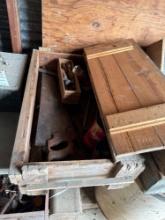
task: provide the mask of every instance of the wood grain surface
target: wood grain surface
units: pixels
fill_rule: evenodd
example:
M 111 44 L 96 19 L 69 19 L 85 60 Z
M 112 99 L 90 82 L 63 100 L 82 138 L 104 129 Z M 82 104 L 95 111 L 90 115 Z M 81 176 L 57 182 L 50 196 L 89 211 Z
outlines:
M 165 0 L 118 0 L 120 1 L 111 0 L 42 0 L 42 21 L 43 43 L 43 47 L 52 47 L 56 51 L 63 51 L 61 52 L 71 51 L 75 49 L 83 48 L 90 45 L 107 42 L 116 39 L 121 39 L 134 38 L 139 43 L 144 46 L 148 45 L 163 38 L 165 34 Z
M 134 154 L 163 149 L 165 144 L 165 127 L 163 121 L 161 124 L 156 122 L 157 118 L 164 117 L 163 111 L 158 111 L 160 104 L 163 108 L 165 100 L 165 92 L 163 88 L 165 87 L 165 78 L 154 64 L 149 58 L 134 41 L 130 40 L 128 41 L 132 42 L 133 50 L 123 50 L 113 54 L 110 52 L 108 56 L 105 52 L 105 56 L 97 57 L 88 59 L 93 47 L 85 49 L 89 71 L 90 80 L 94 90 L 96 98 L 104 123 L 111 149 L 116 159 L 119 159 L 124 156 Z M 125 125 L 129 126 L 136 122 L 144 125 L 149 118 L 155 122 L 147 126 L 142 126 L 138 129 L 131 129 L 111 134 L 109 130 L 113 124 L 110 118 L 116 115 L 128 114 L 126 118 L 130 120 Z M 145 114 L 140 117 L 139 112 L 138 115 L 139 119 L 136 117 L 139 111 L 143 114 L 145 109 Z M 133 113 L 134 111 L 137 113 L 129 116 L 129 111 Z M 123 126 L 121 119 L 119 124 Z M 156 109 L 154 114 L 153 112 L 153 108 Z M 128 43 L 127 41 L 126 48 L 127 48 Z M 105 44 L 103 48 L 105 51 Z M 150 107 L 155 105 L 157 107 Z

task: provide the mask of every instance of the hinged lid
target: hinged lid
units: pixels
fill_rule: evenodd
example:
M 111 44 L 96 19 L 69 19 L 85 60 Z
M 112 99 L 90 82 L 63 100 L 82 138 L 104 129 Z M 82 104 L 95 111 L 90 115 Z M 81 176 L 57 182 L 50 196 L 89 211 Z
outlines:
M 131 1 L 122 0 L 118 1 L 112 0 L 105 0 L 107 1 L 98 0 L 42 0 L 42 17 L 43 47 L 49 47 L 58 52 L 65 52 L 72 51 L 76 49 L 83 48 L 94 44 L 107 42 L 111 40 L 122 38 L 132 38 L 142 45 L 147 45 L 160 39 L 165 35 L 165 4 L 164 0 L 155 1 L 146 1 L 142 0 L 136 1 L 135 0 Z

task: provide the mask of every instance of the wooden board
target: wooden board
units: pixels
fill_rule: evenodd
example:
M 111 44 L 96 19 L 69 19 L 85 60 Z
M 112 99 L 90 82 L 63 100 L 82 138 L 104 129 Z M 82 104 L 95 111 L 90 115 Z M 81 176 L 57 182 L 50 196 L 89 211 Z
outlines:
M 163 103 L 164 104 L 156 105 L 152 106 L 124 112 L 108 115 L 106 118 L 108 124 L 109 130 L 111 135 L 129 131 L 138 130 L 144 128 L 155 126 L 161 124 L 165 124 L 165 104 Z
M 165 76 L 165 39 L 164 39 L 162 40 L 161 40 L 150 45 L 145 48 L 145 51 L 158 67 Z
M 20 29 L 19 14 L 18 9 L 17 0 L 6 0 L 6 1 L 8 16 L 9 23 L 10 33 L 12 47 L 12 51 L 16 53 L 21 53 L 22 51 L 21 36 Z
M 118 1 L 112 0 L 103 1 L 101 0 L 67 0 L 69 1 L 61 0 L 56 1 L 54 0 L 42 0 L 42 22 L 43 44 L 44 47 L 50 47 L 57 51 L 64 52 L 86 47 L 87 46 L 102 43 L 116 39 L 133 38 L 139 43 L 144 46 L 148 45 L 163 38 L 165 34 L 165 4 L 164 0 L 138 0 L 140 1 L 132 0 L 133 1 L 123 0 Z
M 109 54 L 105 52 L 105 45 L 99 45 L 99 51 L 101 55 L 100 58 L 97 50 L 98 46 L 90 47 L 85 49 L 89 71 L 90 80 L 94 90 L 96 98 L 104 123 L 111 149 L 116 159 L 118 159 L 124 156 L 134 154 L 163 149 L 165 144 L 165 137 L 164 128 L 159 129 L 161 125 L 157 123 L 149 127 L 144 125 L 146 120 L 156 118 L 151 115 L 152 110 L 151 106 L 158 106 L 153 108 L 159 108 L 159 105 L 165 103 L 165 93 L 164 89 L 165 85 L 165 79 L 159 70 L 138 46 L 133 40 L 125 40 L 126 50 L 124 51 L 122 42 L 122 50 L 119 50 L 118 44 L 117 42 L 113 43 L 112 53 L 109 45 L 107 50 Z M 136 112 L 136 117 L 130 115 L 129 122 L 126 127 L 132 126 L 133 122 L 139 123 L 143 122 L 143 126 L 139 129 L 125 130 L 125 132 L 113 134 L 113 137 L 109 132 L 109 128 L 115 124 L 109 124 L 113 121 L 109 119 L 117 116 L 114 115 L 119 114 L 119 118 L 121 114 L 127 115 L 127 111 Z M 137 117 L 137 112 L 142 112 L 143 110 L 147 112 L 139 120 Z M 132 45 L 132 49 L 128 51 L 128 44 Z M 97 51 L 97 56 L 94 56 L 93 52 Z M 164 114 L 160 111 L 162 115 L 164 118 Z M 100 51 L 102 46 L 103 51 Z M 157 109 L 155 114 L 158 114 Z M 120 120 L 120 125 L 123 125 Z M 118 48 L 115 51 L 114 48 Z M 104 50 L 104 56 L 102 56 Z M 150 116 L 147 115 L 149 112 Z

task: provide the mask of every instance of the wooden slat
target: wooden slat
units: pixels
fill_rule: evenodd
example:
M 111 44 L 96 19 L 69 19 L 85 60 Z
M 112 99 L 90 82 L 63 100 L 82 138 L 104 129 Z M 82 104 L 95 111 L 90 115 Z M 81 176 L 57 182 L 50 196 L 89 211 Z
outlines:
M 100 57 L 98 58 L 103 57 L 107 55 L 118 53 L 131 50 L 133 49 L 133 46 L 131 42 L 127 41 L 119 41 L 119 42 L 107 45 L 108 44 L 102 45 L 97 45 L 91 48 L 92 47 L 87 48 L 86 50 L 86 54 L 88 59 L 93 59 L 98 57 Z
M 15 179 L 15 175 L 18 174 L 18 178 L 20 174 L 17 169 L 21 167 L 23 163 L 28 162 L 30 151 L 30 140 L 31 132 L 33 117 L 35 101 L 36 89 L 37 91 L 38 73 L 39 59 L 37 50 L 34 50 L 33 53 L 28 75 L 27 82 L 25 90 L 24 99 L 22 105 L 19 121 L 16 136 L 12 154 L 9 174 L 11 179 L 14 178 L 12 181 L 13 181 L 13 183 L 17 184 L 17 179 Z
M 10 31 L 10 35 L 11 39 L 12 47 L 13 52 L 17 53 L 21 53 L 22 51 L 21 36 L 20 31 L 20 27 L 19 16 L 18 11 L 17 0 L 6 0 L 7 9 L 9 22 Z
M 102 67 L 106 75 L 107 81 L 108 83 L 113 96 L 118 110 L 119 112 L 126 111 L 130 109 L 135 109 L 140 107 L 139 101 L 138 100 L 128 82 L 126 78 L 123 74 L 116 61 L 114 57 L 112 56 L 106 56 L 98 59 L 102 62 L 101 63 Z M 113 72 L 113 77 L 112 75 Z
M 98 95 L 97 97 L 98 101 L 98 104 L 101 109 L 102 113 L 107 115 L 108 114 L 112 114 L 117 112 L 117 109 L 111 93 L 107 79 L 103 69 L 100 63 L 97 59 L 92 59 L 88 61 L 90 72 L 93 74 L 89 74 L 91 79 L 91 83 L 93 84 L 93 88 Z M 99 81 L 99 85 L 97 87 L 97 85 Z
M 138 109 L 120 113 L 113 114 L 106 117 L 109 127 L 111 135 L 114 134 L 129 131 L 145 128 L 154 126 L 161 124 L 165 124 L 165 104 L 159 104 L 161 105 L 156 105 L 148 107 Z
M 149 71 L 147 67 L 142 65 L 137 58 L 136 54 L 137 54 L 136 50 L 132 50 L 130 53 L 128 52 L 116 54 L 114 56 L 128 81 L 137 97 L 142 107 L 143 107 L 156 104 L 160 104 L 163 100 L 159 100 L 154 90 L 144 76 L 148 71 Z M 144 59 L 144 57 L 141 53 L 142 58 L 140 59 Z

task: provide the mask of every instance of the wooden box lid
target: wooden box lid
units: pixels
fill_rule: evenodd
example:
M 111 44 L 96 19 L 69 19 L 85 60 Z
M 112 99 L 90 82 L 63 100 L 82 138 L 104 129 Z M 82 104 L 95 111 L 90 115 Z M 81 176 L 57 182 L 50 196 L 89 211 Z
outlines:
M 90 45 L 107 42 L 115 39 L 128 38 L 133 38 L 139 43 L 144 46 L 159 40 L 165 36 L 165 0 L 138 0 L 140 1 L 134 0 L 130 1 L 126 0 L 114 1 L 116 0 L 105 0 L 107 1 L 98 0 L 42 0 L 42 21 L 43 43 L 43 47 L 53 48 L 53 50 L 60 52 L 67 52 L 86 47 Z

